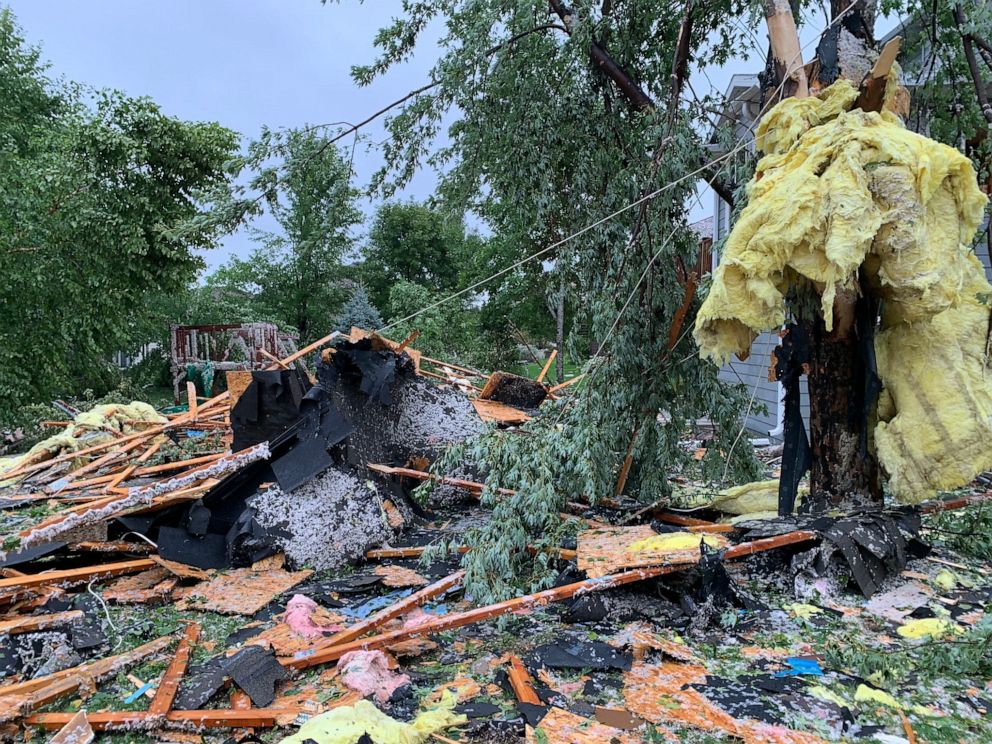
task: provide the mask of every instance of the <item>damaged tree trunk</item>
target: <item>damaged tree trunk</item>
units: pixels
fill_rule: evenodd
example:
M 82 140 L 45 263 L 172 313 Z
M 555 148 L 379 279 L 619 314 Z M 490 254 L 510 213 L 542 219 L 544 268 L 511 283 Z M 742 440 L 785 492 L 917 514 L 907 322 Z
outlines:
M 829 332 L 817 301 L 810 316 L 797 321 L 799 336 L 808 342 L 805 356 L 810 407 L 810 495 L 802 504 L 803 512 L 821 513 L 829 509 L 850 509 L 881 504 L 882 496 L 878 465 L 872 452 L 870 430 L 879 383 L 874 368 L 874 337 L 878 308 L 855 276 L 850 287 L 839 287 L 833 306 L 833 325 Z M 841 76 L 861 84 L 873 46 L 874 0 L 832 0 L 832 23 L 816 51 L 820 69 L 818 84 L 825 87 Z M 766 81 L 766 88 L 782 86 L 784 95 L 808 96 L 808 87 L 790 0 L 766 0 L 765 5 L 775 75 Z M 787 422 L 786 440 L 804 435 Z M 792 511 L 792 500 L 780 496 L 780 511 Z M 776 91 L 762 98 L 777 98 Z
M 878 311 L 877 303 L 871 300 L 866 287 L 855 277 L 852 288 L 838 289 L 833 308 L 833 329 L 827 333 L 821 313 L 809 323 L 810 339 L 808 385 L 810 403 L 811 489 L 804 511 L 819 513 L 832 508 L 848 509 L 880 505 L 882 500 L 881 480 L 870 437 L 878 386 L 874 365 L 874 335 Z M 832 83 L 839 76 L 860 84 L 867 73 L 866 64 L 873 51 L 874 0 L 832 0 L 832 33 L 826 35 L 817 52 L 823 58 L 836 60 L 834 70 L 823 69 L 829 79 L 819 79 L 821 85 Z
M 874 362 L 874 329 L 877 307 L 864 292 L 858 289 L 838 289 L 833 311 L 833 329 L 828 332 L 821 314 L 805 322 L 810 342 L 807 373 L 810 409 L 810 494 L 802 509 L 810 513 L 821 513 L 833 508 L 848 510 L 881 502 L 882 494 L 877 461 L 870 449 L 872 416 L 878 391 Z

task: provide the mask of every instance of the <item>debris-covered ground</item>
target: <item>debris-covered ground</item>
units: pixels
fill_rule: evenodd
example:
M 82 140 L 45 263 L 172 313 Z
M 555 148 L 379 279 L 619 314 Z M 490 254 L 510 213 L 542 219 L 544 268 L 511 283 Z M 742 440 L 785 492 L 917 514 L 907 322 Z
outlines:
M 288 359 L 265 371 L 232 374 L 227 393 L 166 416 L 150 410 L 104 411 L 26 459 L 7 463 L 0 513 L 6 555 L 0 565 L 0 726 L 10 740 L 99 741 L 478 742 L 916 742 L 992 742 L 992 520 L 982 484 L 935 502 L 873 514 L 759 520 L 764 490 L 732 491 L 693 511 L 642 509 L 598 507 L 573 513 L 576 536 L 559 547 L 555 587 L 481 608 L 464 593 L 458 558 L 425 547 L 464 544 L 462 534 L 489 518 L 478 502 L 482 476 L 452 471 L 422 505 L 409 496 L 447 445 L 480 433 L 486 422 L 514 426 L 538 414 L 543 400 L 566 392 L 499 372 L 488 378 L 357 331 L 321 356 L 315 379 Z M 678 484 L 684 503 L 701 501 L 690 473 L 682 473 Z M 775 451 L 765 453 L 769 476 L 775 476 Z

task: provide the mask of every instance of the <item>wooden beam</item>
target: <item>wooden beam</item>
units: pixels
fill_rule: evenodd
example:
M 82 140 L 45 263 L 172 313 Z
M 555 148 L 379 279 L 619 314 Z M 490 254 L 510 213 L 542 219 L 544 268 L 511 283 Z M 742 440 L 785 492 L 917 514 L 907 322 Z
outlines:
M 105 493 L 117 487 L 121 483 L 131 477 L 140 464 L 145 462 L 159 450 L 161 446 L 161 442 L 154 442 L 139 456 L 136 461 L 117 474 L 113 478 L 103 489 Z
M 558 354 L 558 350 L 554 349 L 546 361 L 540 373 L 536 379 L 536 382 L 542 383 L 551 366 Z
M 51 571 L 30 575 L 0 579 L 0 590 L 7 589 L 23 589 L 52 584 L 72 583 L 136 573 L 156 566 L 155 562 L 149 559 L 139 559 L 135 560 L 70 569 Z
M 533 684 L 533 679 L 523 664 L 520 658 L 514 655 L 509 655 L 509 661 L 508 678 L 518 702 L 541 706 L 542 702 L 535 690 Z
M 94 731 L 122 730 L 140 730 L 159 727 L 163 723 L 180 725 L 184 727 L 218 728 L 273 727 L 281 717 L 296 717 L 300 712 L 298 707 L 286 708 L 259 708 L 247 710 L 218 709 L 171 711 L 163 716 L 153 714 L 147 711 L 113 712 L 96 712 L 86 714 Z M 42 713 L 32 715 L 24 719 L 24 724 L 38 726 L 49 730 L 56 730 L 67 724 L 74 714 L 70 713 Z
M 875 62 L 872 69 L 862 83 L 860 93 L 853 107 L 869 112 L 880 112 L 884 102 L 884 96 L 888 75 L 901 47 L 902 37 L 898 36 L 889 41 L 882 50 Z
M 189 416 L 191 421 L 195 423 L 197 421 L 198 413 L 198 404 L 195 383 L 191 381 L 187 381 L 186 386 Z
M 314 651 L 347 643 L 380 627 L 391 620 L 404 614 L 432 599 L 460 585 L 465 573 L 460 570 L 431 584 L 360 622 L 333 635 L 314 647 Z M 292 667 L 294 659 L 284 663 Z
M 289 368 L 287 364 L 263 348 L 259 348 L 258 350 L 261 355 L 273 362 L 280 368 L 285 370 Z
M 295 669 L 302 669 L 334 661 L 350 651 L 379 649 L 411 638 L 424 636 L 484 621 L 520 610 L 525 610 L 582 595 L 657 577 L 699 564 L 697 558 L 683 562 L 654 568 L 643 568 L 581 581 L 498 603 L 440 617 L 412 628 L 404 628 L 334 646 L 323 644 L 322 648 L 304 656 L 286 660 L 285 665 Z M 725 560 L 738 558 L 789 545 L 818 540 L 817 533 L 809 531 L 796 531 L 772 537 L 739 544 L 726 550 L 724 554 Z
M 585 377 L 585 373 L 577 376 L 571 379 L 549 388 L 548 392 L 551 394 L 554 394 L 561 390 L 566 388 L 578 382 Z
M 191 655 L 193 646 L 199 638 L 200 626 L 196 623 L 189 623 L 186 628 L 184 636 L 180 642 L 173 659 L 160 680 L 154 698 L 149 706 L 149 712 L 153 714 L 165 714 L 170 710 L 178 690 L 181 679 L 187 668 Z
M 29 615 L 7 620 L 0 621 L 0 635 L 5 634 L 12 635 L 39 631 L 68 624 L 84 617 L 84 613 L 78 609 L 69 611 L 40 615 Z

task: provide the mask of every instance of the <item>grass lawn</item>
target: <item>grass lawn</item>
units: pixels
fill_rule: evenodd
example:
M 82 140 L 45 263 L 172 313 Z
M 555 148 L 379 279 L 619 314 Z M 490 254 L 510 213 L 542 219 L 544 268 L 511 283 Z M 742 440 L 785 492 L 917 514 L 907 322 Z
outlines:
M 518 365 L 515 371 L 519 375 L 533 379 L 537 378 L 541 371 L 543 364 L 532 363 Z M 564 372 L 565 380 L 571 379 L 581 373 L 581 367 L 570 360 L 566 359 L 565 362 Z M 549 370 L 545 380 L 551 380 L 555 379 L 555 373 L 556 361 Z

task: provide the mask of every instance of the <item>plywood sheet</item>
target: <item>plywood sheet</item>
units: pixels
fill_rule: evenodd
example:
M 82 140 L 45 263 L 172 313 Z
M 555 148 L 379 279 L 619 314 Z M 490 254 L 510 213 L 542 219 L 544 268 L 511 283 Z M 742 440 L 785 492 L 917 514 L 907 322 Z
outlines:
M 275 598 L 310 576 L 313 572 L 309 570 L 288 572 L 281 569 L 256 571 L 251 568 L 231 570 L 191 588 L 176 606 L 179 610 L 207 610 L 223 614 L 253 615 Z
M 725 537 L 717 535 L 690 533 L 666 533 L 660 536 L 648 525 L 585 530 L 579 534 L 577 548 L 577 566 L 592 579 L 629 569 L 689 563 L 695 562 L 700 556 L 699 543 L 703 539 L 712 547 L 724 547 L 729 544 Z M 658 547 L 645 547 L 645 541 L 655 542 L 657 537 Z M 670 535 L 682 536 L 677 539 L 667 537 Z
M 643 740 L 640 736 L 585 718 L 553 706 L 537 727 L 526 726 L 526 743 L 533 744 L 544 742 L 548 744 L 601 744 L 605 743 L 628 744 L 636 744 Z M 541 731 L 543 736 L 536 732 Z
M 531 416 L 515 408 L 497 401 L 475 398 L 470 401 L 482 420 L 488 423 L 492 422 L 508 425 L 521 425 L 531 420 Z
M 391 565 L 384 565 L 375 567 L 374 573 L 379 576 L 383 577 L 382 583 L 388 587 L 400 588 L 425 586 L 429 583 L 428 579 L 411 569 L 399 566 Z

